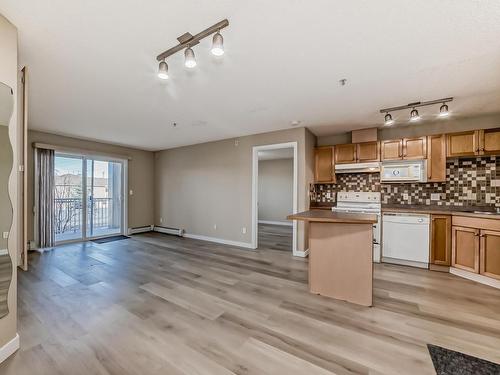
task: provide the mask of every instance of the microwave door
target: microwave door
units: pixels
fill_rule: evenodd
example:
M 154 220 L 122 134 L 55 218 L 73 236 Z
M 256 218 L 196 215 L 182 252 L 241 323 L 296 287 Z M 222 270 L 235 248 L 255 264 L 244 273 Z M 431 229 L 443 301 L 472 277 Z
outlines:
M 385 181 L 393 182 L 402 181 L 415 181 L 416 179 L 411 170 L 409 166 L 393 166 L 389 167 L 383 167 L 382 178 Z

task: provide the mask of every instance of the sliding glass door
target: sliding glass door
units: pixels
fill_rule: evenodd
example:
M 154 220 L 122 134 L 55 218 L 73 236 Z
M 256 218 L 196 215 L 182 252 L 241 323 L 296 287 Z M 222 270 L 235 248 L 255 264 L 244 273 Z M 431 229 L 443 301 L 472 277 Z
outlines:
M 109 235 L 114 235 L 122 233 L 122 206 L 121 202 L 122 196 L 122 167 L 121 163 L 115 162 L 92 159 L 87 159 L 87 182 L 86 186 L 87 192 L 87 229 L 88 237 L 97 237 Z
M 120 234 L 124 233 L 124 213 L 123 196 L 124 174 L 123 162 L 119 161 L 101 159 L 82 156 L 56 153 L 55 162 L 55 190 L 54 207 L 56 235 L 56 242 L 73 241 Z

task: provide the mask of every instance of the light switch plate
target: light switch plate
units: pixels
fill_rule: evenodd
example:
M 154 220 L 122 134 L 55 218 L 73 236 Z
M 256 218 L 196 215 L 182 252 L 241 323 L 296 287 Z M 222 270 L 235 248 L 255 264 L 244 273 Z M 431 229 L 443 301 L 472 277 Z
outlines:
M 3 232 L 3 239 L 8 239 L 9 235 L 9 232 Z

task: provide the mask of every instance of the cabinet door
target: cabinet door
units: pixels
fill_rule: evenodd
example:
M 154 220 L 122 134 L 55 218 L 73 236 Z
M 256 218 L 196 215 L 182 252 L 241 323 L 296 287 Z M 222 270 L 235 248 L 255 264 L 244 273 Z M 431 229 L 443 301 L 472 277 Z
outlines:
M 403 159 L 409 160 L 420 159 L 425 159 L 427 156 L 427 137 L 419 137 L 417 138 L 404 138 L 402 143 L 403 151 Z
M 335 182 L 334 159 L 334 147 L 320 147 L 315 149 L 315 183 L 331 183 Z
M 478 132 L 479 146 L 479 153 L 483 155 L 500 155 L 500 129 L 498 128 L 496 129 L 489 129 L 476 131 Z
M 451 265 L 451 215 L 431 215 L 431 224 L 430 241 L 431 247 L 430 259 L 432 264 L 447 266 Z
M 471 156 L 476 155 L 479 151 L 478 136 L 478 132 L 472 131 L 468 131 L 466 132 L 447 134 L 447 145 L 446 145 L 448 157 Z
M 336 145 L 335 148 L 335 163 L 340 164 L 352 163 L 356 163 L 357 158 L 356 157 L 356 144 L 345 144 L 341 145 Z
M 466 227 L 452 226 L 452 266 L 458 268 L 472 272 L 479 273 L 479 229 L 469 228 Z
M 381 159 L 384 160 L 398 160 L 402 159 L 402 141 L 403 140 L 399 139 L 398 140 L 394 140 L 382 141 L 381 146 Z
M 428 182 L 446 182 L 446 143 L 444 135 L 433 135 L 427 137 L 427 164 Z
M 357 158 L 358 162 L 375 162 L 380 161 L 380 143 L 376 141 L 374 142 L 366 142 L 357 144 Z
M 500 232 L 497 231 L 481 230 L 480 237 L 481 242 L 480 245 L 480 273 L 486 276 L 495 278 L 500 280 Z

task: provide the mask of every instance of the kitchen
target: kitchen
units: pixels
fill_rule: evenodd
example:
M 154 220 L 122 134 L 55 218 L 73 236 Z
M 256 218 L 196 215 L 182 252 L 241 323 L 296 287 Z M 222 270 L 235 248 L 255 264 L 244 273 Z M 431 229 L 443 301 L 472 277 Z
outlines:
M 374 262 L 383 262 L 412 266 L 450 273 L 498 288 L 500 283 L 500 200 L 496 170 L 500 160 L 495 156 L 500 154 L 500 128 L 489 128 L 441 134 L 430 134 L 417 137 L 381 140 L 377 139 L 378 129 L 369 129 L 352 132 L 352 143 L 316 147 L 315 154 L 316 161 L 315 182 L 310 188 L 311 209 L 330 209 L 334 211 L 376 213 L 380 219 L 374 226 Z

